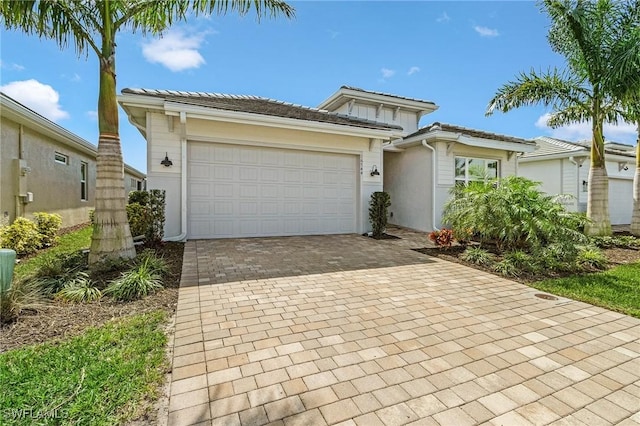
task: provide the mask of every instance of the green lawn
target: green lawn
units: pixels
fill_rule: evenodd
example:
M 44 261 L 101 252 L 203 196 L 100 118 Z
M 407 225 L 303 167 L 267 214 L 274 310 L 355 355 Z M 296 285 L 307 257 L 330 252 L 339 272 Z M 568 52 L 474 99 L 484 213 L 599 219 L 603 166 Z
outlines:
M 605 272 L 557 279 L 546 280 L 531 284 L 536 288 L 554 294 L 585 302 L 636 317 L 640 318 L 640 263 L 618 266 Z
M 162 328 L 166 320 L 166 314 L 161 311 L 117 320 L 100 327 L 87 330 L 83 335 L 53 344 L 43 344 L 10 351 L 0 355 L 0 423 L 4 425 L 56 424 L 69 425 L 82 424 L 101 425 L 110 425 L 122 423 L 133 416 L 136 408 L 143 399 L 156 399 L 158 386 L 162 383 L 166 338 Z
M 33 272 L 48 259 L 53 256 L 60 253 L 72 253 L 90 246 L 91 242 L 91 237 L 93 229 L 90 225 L 79 230 L 71 232 L 60 237 L 59 243 L 52 247 L 38 254 L 23 261 L 16 265 L 14 273 L 17 278 L 23 277 Z

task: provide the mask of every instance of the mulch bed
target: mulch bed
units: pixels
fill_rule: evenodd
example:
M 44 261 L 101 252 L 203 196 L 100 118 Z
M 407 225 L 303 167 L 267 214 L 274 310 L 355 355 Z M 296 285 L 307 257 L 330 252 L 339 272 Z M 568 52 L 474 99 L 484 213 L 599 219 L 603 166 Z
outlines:
M 155 250 L 166 259 L 171 270 L 164 280 L 165 289 L 143 299 L 130 302 L 117 302 L 107 298 L 91 303 L 81 304 L 65 303 L 58 301 L 54 301 L 35 310 L 23 311 L 16 321 L 2 326 L 0 330 L 0 352 L 28 345 L 46 342 L 81 334 L 86 328 L 99 326 L 112 319 L 124 316 L 139 314 L 162 309 L 172 315 L 176 310 L 183 257 L 184 243 L 171 242 L 162 244 Z
M 465 248 L 461 246 L 453 246 L 447 250 L 431 247 L 413 249 L 418 252 L 445 260 L 457 263 L 497 275 L 503 277 L 490 268 L 486 267 L 462 260 L 459 256 L 464 252 Z M 602 250 L 609 262 L 610 267 L 636 262 L 640 262 L 640 250 L 633 249 L 611 248 Z M 542 275 L 524 274 L 518 277 L 508 277 L 509 279 L 523 283 L 530 283 L 550 278 L 556 278 L 565 276 L 576 275 L 571 273 L 556 273 L 554 274 Z

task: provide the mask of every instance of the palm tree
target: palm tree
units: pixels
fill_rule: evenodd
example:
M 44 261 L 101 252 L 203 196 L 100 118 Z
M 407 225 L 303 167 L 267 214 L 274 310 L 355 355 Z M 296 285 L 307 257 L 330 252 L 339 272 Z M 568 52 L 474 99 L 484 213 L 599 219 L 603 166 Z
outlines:
M 590 220 L 584 231 L 589 235 L 611 235 L 608 196 L 608 178 L 605 165 L 603 122 L 615 122 L 620 117 L 619 98 L 612 76 L 621 81 L 634 78 L 633 69 L 615 60 L 616 48 L 624 41 L 619 26 L 621 19 L 629 11 L 628 5 L 637 1 L 598 0 L 594 1 L 568 0 L 544 0 L 542 4 L 551 21 L 548 37 L 551 48 L 566 58 L 567 68 L 563 71 L 555 69 L 544 72 L 521 73 L 516 80 L 501 87 L 488 105 L 486 114 L 491 115 L 495 109 L 505 112 L 526 105 L 542 104 L 554 109 L 548 124 L 555 127 L 575 122 L 591 121 L 592 131 L 591 158 L 588 195 L 587 215 Z
M 636 1 L 628 4 L 626 12 L 621 18 L 618 26 L 623 42 L 616 46 L 615 60 L 622 72 L 612 75 L 612 85 L 617 88 L 617 94 L 621 101 L 621 115 L 628 123 L 633 123 L 637 126 L 636 165 L 633 184 L 633 206 L 631 224 L 631 233 L 640 237 L 640 2 Z M 625 70 L 631 69 L 632 73 Z
M 159 34 L 177 21 L 185 20 L 188 14 L 224 14 L 229 11 L 245 15 L 254 8 L 259 18 L 265 15 L 276 16 L 281 14 L 289 18 L 294 17 L 294 9 L 282 0 L 209 0 L 65 0 L 49 1 L 3 0 L 0 4 L 0 20 L 7 29 L 14 29 L 43 38 L 54 39 L 62 49 L 73 43 L 78 56 L 93 51 L 99 60 L 98 124 L 99 130 L 96 188 L 95 222 L 89 259 L 91 265 L 111 259 L 136 257 L 125 209 L 126 203 L 124 185 L 123 162 L 119 137 L 118 108 L 116 93 L 115 55 L 116 49 L 115 39 L 117 32 L 124 29 L 145 34 Z

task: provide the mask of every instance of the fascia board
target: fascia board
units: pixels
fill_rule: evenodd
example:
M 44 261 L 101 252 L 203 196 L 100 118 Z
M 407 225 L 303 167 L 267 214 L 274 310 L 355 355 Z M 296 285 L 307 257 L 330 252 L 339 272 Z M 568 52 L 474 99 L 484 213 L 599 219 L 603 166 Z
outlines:
M 504 141 L 498 141 L 487 139 L 471 137 L 466 136 L 460 133 L 456 133 L 443 131 L 434 131 L 414 136 L 396 144 L 397 147 L 405 147 L 420 144 L 422 140 L 433 141 L 439 140 L 459 143 L 470 146 L 508 151 L 521 152 L 531 152 L 535 151 L 535 145 Z
M 327 109 L 331 110 L 338 107 L 350 99 L 369 101 L 374 104 L 383 104 L 393 106 L 398 106 L 416 112 L 421 112 L 423 115 L 437 110 L 439 107 L 432 103 L 415 101 L 406 99 L 395 98 L 390 96 L 347 89 L 341 89 L 319 105 L 318 109 Z M 340 102 L 342 97 L 345 102 Z
M 560 159 L 571 158 L 569 157 L 580 158 L 589 158 L 588 152 L 581 150 L 571 151 L 561 153 L 542 155 L 538 155 L 527 157 L 520 157 L 518 161 L 523 163 L 541 161 Z
M 181 111 L 187 113 L 188 117 L 197 119 L 221 121 L 243 124 L 248 124 L 297 130 L 304 130 L 327 133 L 369 138 L 373 138 L 390 139 L 396 132 L 392 129 L 372 129 L 353 126 L 319 122 L 250 113 L 234 111 L 222 110 L 170 102 L 165 102 L 165 114 L 170 115 L 179 115 Z

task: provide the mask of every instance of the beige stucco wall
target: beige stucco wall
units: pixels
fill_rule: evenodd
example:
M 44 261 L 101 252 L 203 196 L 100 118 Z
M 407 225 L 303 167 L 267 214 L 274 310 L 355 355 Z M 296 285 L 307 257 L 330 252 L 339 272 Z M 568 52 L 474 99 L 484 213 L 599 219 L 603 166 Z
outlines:
M 96 169 L 95 155 L 88 154 L 60 141 L 37 132 L 23 125 L 22 129 L 22 153 L 19 152 L 19 142 L 20 124 L 3 117 L 1 122 L 0 179 L 2 188 L 0 194 L 0 218 L 10 223 L 18 216 L 32 217 L 34 212 L 44 212 L 61 214 L 64 228 L 89 221 L 89 212 L 95 206 L 95 191 Z M 21 158 L 26 161 L 26 165 L 31 170 L 26 176 L 26 191 L 33 193 L 33 202 L 25 203 L 16 198 L 18 191 L 16 160 Z M 88 168 L 87 183 L 87 200 L 81 200 L 81 162 L 86 162 Z M 130 191 L 131 178 L 142 180 L 143 176 L 131 173 L 125 173 L 125 190 Z M 67 164 L 58 163 L 53 159 L 56 152 L 68 156 Z
M 33 202 L 25 204 L 16 200 L 17 189 L 15 159 L 20 158 L 18 136 L 19 138 L 19 125 L 12 121 L 2 118 L 2 155 L 0 159 L 2 166 L 2 196 L 0 214 L 8 216 L 10 221 L 14 220 L 17 214 L 29 217 L 34 213 L 42 211 L 60 214 L 63 219 L 63 227 L 71 226 L 88 221 L 89 210 L 94 206 L 96 166 L 94 158 L 23 126 L 22 147 L 22 156 L 31 170 L 27 175 L 27 191 L 33 193 Z M 88 166 L 88 201 L 81 200 L 80 178 L 81 174 L 81 162 L 86 162 Z M 56 152 L 69 156 L 67 165 L 55 162 L 54 157 Z
M 382 140 L 323 132 L 206 120 L 187 118 L 183 136 L 178 117 L 170 118 L 163 114 L 150 112 L 147 116 L 148 170 L 147 185 L 149 189 L 167 189 L 167 203 L 165 235 L 170 237 L 179 235 L 181 230 L 181 192 L 180 178 L 182 169 L 181 152 L 181 137 L 185 136 L 187 141 L 222 143 L 232 143 L 259 146 L 354 154 L 360 157 L 362 171 L 359 177 L 359 197 L 357 201 L 359 213 L 358 229 L 363 232 L 369 229 L 368 216 L 368 204 L 371 191 L 382 191 Z M 174 164 L 170 167 L 164 167 L 160 163 L 166 154 Z M 370 172 L 374 164 L 380 172 L 379 176 L 370 176 Z

